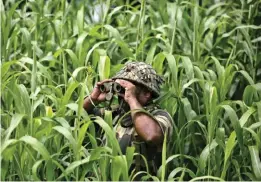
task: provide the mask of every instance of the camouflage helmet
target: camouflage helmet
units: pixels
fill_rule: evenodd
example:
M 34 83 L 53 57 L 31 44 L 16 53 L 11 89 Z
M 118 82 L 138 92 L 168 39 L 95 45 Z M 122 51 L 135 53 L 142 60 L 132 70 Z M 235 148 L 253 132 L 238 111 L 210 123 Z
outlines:
M 159 75 L 156 72 L 152 67 L 152 66 L 143 62 L 129 62 L 125 64 L 125 66 L 113 77 L 112 78 L 113 80 L 118 79 L 122 79 L 126 80 L 143 85 L 153 93 L 153 97 L 158 97 L 160 94 L 160 86 L 163 82 L 163 78 Z

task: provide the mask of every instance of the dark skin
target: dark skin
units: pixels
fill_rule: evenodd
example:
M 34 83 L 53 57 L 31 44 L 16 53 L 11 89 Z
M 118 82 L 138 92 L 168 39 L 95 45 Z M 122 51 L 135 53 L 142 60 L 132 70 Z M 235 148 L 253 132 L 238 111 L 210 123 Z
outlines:
M 135 129 L 137 133 L 141 138 L 142 139 L 149 144 L 154 145 L 158 145 L 162 144 L 164 137 L 163 133 L 158 123 L 150 116 L 143 112 L 139 112 L 136 110 L 141 109 L 143 109 L 143 105 L 144 107 L 152 98 L 152 93 L 148 91 L 144 90 L 137 92 L 137 86 L 136 86 L 132 83 L 126 80 L 118 79 L 114 81 L 118 83 L 124 88 L 125 88 L 125 94 L 119 94 L 119 96 L 123 98 L 127 104 L 128 104 L 131 111 L 131 115 L 134 125 Z M 107 79 L 105 80 L 97 83 L 95 87 L 90 96 L 85 99 L 83 107 L 90 114 L 91 114 L 94 107 L 91 102 L 91 99 L 95 105 L 105 101 L 105 97 L 106 93 L 102 93 L 99 89 L 99 86 L 106 82 L 108 82 L 112 81 L 111 79 Z

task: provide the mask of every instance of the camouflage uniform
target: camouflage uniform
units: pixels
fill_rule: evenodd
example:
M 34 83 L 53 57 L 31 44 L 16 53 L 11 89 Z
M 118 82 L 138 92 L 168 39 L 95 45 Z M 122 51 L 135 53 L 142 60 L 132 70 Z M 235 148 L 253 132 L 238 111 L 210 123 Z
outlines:
M 141 138 L 137 133 L 133 125 L 131 115 L 127 114 L 119 123 L 119 118 L 121 118 L 121 115 L 116 116 L 114 119 L 116 135 L 123 153 L 124 155 L 128 146 L 135 146 L 135 152 L 142 154 L 146 159 L 148 163 L 149 169 L 151 174 L 156 174 L 158 168 L 161 164 L 161 160 L 162 154 L 161 156 L 162 146 L 155 146 L 149 145 L 141 139 Z M 147 111 L 153 116 L 155 120 L 159 125 L 164 135 L 167 131 L 168 137 L 168 142 L 171 137 L 172 133 L 172 124 L 173 122 L 171 116 L 165 111 L 161 109 L 157 106 L 153 104 L 143 108 Z M 138 171 L 142 170 L 146 170 L 144 161 L 140 155 L 136 155 L 134 159 L 133 166 Z
M 135 130 L 130 113 L 122 118 L 122 116 L 127 112 L 120 112 L 116 109 L 112 112 L 113 118 L 114 128 L 116 132 L 116 136 L 119 142 L 123 154 L 125 154 L 127 146 L 135 146 L 135 152 L 142 154 L 147 160 L 149 167 L 150 173 L 154 175 L 157 171 L 157 169 L 161 164 L 161 155 L 162 147 L 149 145 L 141 139 Z M 150 65 L 142 62 L 130 62 L 122 69 L 112 78 L 113 80 L 118 79 L 122 79 L 130 81 L 135 84 L 143 85 L 152 92 L 153 98 L 159 97 L 160 91 L 160 85 L 162 84 L 163 80 Z M 169 113 L 164 110 L 160 109 L 160 107 L 152 103 L 150 103 L 143 107 L 143 109 L 150 113 L 154 118 L 154 119 L 159 125 L 164 135 L 167 131 L 168 139 L 171 138 L 173 126 L 173 121 Z M 134 160 L 132 167 L 138 171 L 142 170 L 146 170 L 144 162 L 140 155 L 137 155 Z

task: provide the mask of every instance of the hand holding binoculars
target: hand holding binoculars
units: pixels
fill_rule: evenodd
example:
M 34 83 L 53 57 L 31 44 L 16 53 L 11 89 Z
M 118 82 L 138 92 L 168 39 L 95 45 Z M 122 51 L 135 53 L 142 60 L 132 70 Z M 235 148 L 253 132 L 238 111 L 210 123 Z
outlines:
M 115 82 L 106 82 L 102 84 L 102 86 L 101 84 L 99 88 L 101 92 L 106 93 L 107 93 L 106 96 L 106 100 L 111 100 L 113 96 L 113 94 L 118 93 L 124 93 L 125 91 L 125 90 L 119 83 Z

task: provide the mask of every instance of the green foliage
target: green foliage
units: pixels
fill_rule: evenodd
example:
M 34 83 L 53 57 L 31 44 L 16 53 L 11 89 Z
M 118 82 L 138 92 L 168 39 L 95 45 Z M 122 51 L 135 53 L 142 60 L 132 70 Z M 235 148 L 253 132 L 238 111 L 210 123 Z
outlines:
M 25 0 L 1 0 L 1 158 L 1 180 L 49 180 L 104 180 L 135 180 L 135 176 L 142 175 L 144 180 L 189 180 L 193 181 L 202 180 L 261 180 L 261 165 L 260 161 L 261 141 L 261 74 L 260 31 L 261 27 L 260 0 L 237 1 L 223 0 L 145 1 L 123 1 L 109 0 L 105 1 Z M 93 121 L 82 108 L 84 96 L 90 93 L 95 82 L 112 76 L 129 60 L 138 60 L 151 64 L 165 79 L 161 97 L 157 100 L 164 109 L 168 110 L 175 122 L 172 139 L 168 141 L 164 140 L 163 148 L 162 163 L 157 175 L 153 176 L 146 171 L 129 171 L 133 158 L 137 155 L 132 148 L 128 148 L 126 155 L 122 155 L 112 127 L 112 115 L 107 111 L 105 118 L 96 117 Z M 103 143 L 103 135 L 94 130 L 97 123 L 105 134 L 108 142 Z

